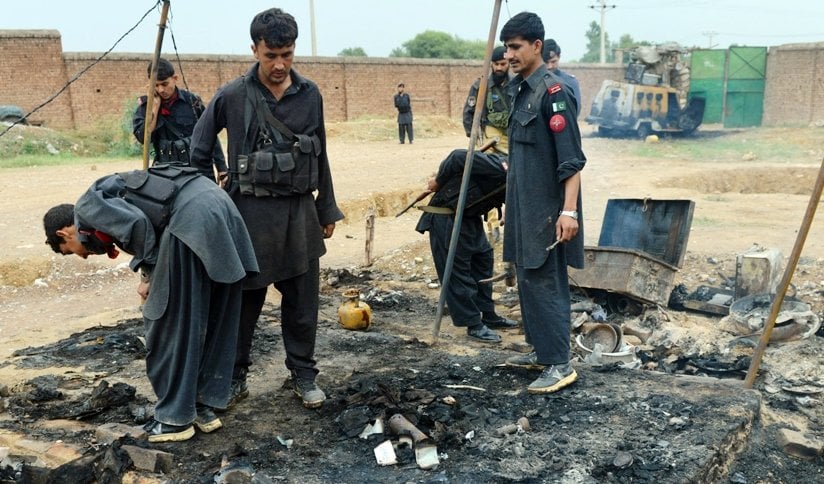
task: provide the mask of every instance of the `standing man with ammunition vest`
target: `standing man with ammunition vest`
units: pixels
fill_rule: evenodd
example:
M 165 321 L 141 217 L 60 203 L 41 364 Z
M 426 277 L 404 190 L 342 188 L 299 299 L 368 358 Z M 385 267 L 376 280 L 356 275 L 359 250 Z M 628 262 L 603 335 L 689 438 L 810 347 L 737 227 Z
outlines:
M 197 120 L 205 109 L 200 97 L 193 93 L 177 87 L 178 77 L 172 64 L 164 58 L 158 60 L 157 81 L 155 86 L 150 140 L 154 151 L 154 163 L 189 165 L 191 135 Z M 139 143 L 143 144 L 146 115 L 147 96 L 141 96 L 133 117 L 133 133 Z M 225 171 L 225 159 L 219 142 L 216 142 L 212 154 L 213 162 Z M 147 71 L 150 80 L 152 75 L 152 63 L 148 64 Z
M 509 118 L 509 101 L 506 91 L 506 87 L 509 81 L 509 63 L 504 57 L 505 47 L 499 46 L 492 51 L 491 66 L 492 71 L 489 77 L 487 88 L 486 99 L 481 101 L 483 111 L 480 121 L 480 126 L 483 138 L 488 139 L 498 137 L 499 139 L 494 148 L 497 152 L 506 153 L 508 148 L 507 135 L 507 130 Z M 479 101 L 477 97 L 481 79 L 477 79 L 471 87 L 464 106 L 463 115 L 463 123 L 467 137 L 470 136 L 475 109 Z
M 319 305 L 319 258 L 327 251 L 323 240 L 332 236 L 337 222 L 343 215 L 336 203 L 327 153 L 322 98 L 317 85 L 291 69 L 299 28 L 293 16 L 276 7 L 256 14 L 251 24 L 252 51 L 257 61 L 244 75 L 228 83 L 217 92 L 195 128 L 192 138 L 192 165 L 202 169 L 212 169 L 211 153 L 221 130 L 227 129 L 229 170 L 218 170 L 219 183 L 228 190 L 247 224 L 260 268 L 260 274 L 244 283 L 240 328 L 233 380 L 234 402 L 247 396 L 246 375 L 251 362 L 250 355 L 255 327 L 266 297 L 268 285 L 273 285 L 281 294 L 281 327 L 286 356 L 285 365 L 290 370 L 292 387 L 307 408 L 319 408 L 327 397 L 314 381 L 318 372 L 314 357 Z

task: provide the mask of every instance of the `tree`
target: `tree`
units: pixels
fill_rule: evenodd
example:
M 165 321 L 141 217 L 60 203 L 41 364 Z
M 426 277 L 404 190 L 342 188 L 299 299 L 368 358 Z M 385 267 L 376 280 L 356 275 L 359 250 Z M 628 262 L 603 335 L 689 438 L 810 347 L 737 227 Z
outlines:
M 442 59 L 483 59 L 486 45 L 484 41 L 468 41 L 444 32 L 428 30 L 417 35 L 412 39 L 406 42 L 400 47 L 392 50 L 390 57 L 437 58 Z
M 341 50 L 337 55 L 341 57 L 368 57 L 368 56 L 364 49 L 360 47 L 349 47 Z
M 600 62 L 600 37 L 601 31 L 600 26 L 597 22 L 593 21 L 589 24 L 589 28 L 585 34 L 587 41 L 587 50 L 580 60 L 581 63 L 596 63 Z M 609 46 L 608 33 L 605 36 L 605 46 Z M 609 63 L 610 52 L 607 52 L 607 60 Z
M 654 45 L 649 41 L 635 41 L 630 34 L 624 34 L 620 37 L 618 42 L 610 42 L 608 33 L 605 36 L 605 61 L 625 63 L 629 61 L 629 52 L 637 46 L 646 45 Z M 600 27 L 597 22 L 592 21 L 585 35 L 587 39 L 587 51 L 581 58 L 579 62 L 584 63 L 596 63 L 600 62 Z M 623 59 L 615 59 L 615 49 L 623 50 L 624 54 Z

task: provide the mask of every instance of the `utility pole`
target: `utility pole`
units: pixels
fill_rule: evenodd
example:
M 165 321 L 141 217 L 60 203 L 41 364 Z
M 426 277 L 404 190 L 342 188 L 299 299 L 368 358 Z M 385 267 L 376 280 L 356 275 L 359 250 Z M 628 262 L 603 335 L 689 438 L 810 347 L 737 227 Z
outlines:
M 708 48 L 711 49 L 716 46 L 713 42 L 713 37 L 719 33 L 715 31 L 705 31 L 701 34 L 708 37 Z
M 314 0 L 309 0 L 310 14 L 310 19 L 311 41 L 311 53 L 313 57 L 317 56 L 316 28 L 315 21 L 315 15 Z
M 589 6 L 592 9 L 596 9 L 600 10 L 600 64 L 606 64 L 605 28 L 605 18 L 606 10 L 609 9 L 616 8 L 616 5 L 607 5 L 605 0 L 598 0 L 598 4 Z

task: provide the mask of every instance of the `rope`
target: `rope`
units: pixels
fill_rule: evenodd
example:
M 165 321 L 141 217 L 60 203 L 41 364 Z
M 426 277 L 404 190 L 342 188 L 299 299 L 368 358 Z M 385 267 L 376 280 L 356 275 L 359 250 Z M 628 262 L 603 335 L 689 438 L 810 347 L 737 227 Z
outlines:
M 30 116 L 53 101 L 69 87 L 73 83 L 94 66 L 105 58 L 120 42 L 140 25 L 150 13 L 160 5 L 161 0 L 157 0 L 155 4 L 141 17 L 139 21 L 116 40 L 114 44 L 94 61 L 76 74 L 61 88 L 54 94 L 45 101 L 33 109 L 20 119 L 13 123 L 0 133 L 0 138 L 7 133 L 15 126 L 25 120 Z

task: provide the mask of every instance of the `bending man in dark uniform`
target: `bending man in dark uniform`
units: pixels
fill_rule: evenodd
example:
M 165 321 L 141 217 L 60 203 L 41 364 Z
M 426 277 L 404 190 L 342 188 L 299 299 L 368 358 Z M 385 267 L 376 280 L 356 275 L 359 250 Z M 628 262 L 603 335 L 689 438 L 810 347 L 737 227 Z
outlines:
M 463 216 L 450 279 L 446 287 L 445 299 L 454 325 L 458 327 L 466 327 L 469 338 L 485 342 L 501 342 L 501 337 L 492 328 L 510 329 L 518 326 L 517 322 L 497 315 L 492 298 L 492 285 L 478 282 L 492 276 L 494 265 L 493 249 L 485 234 L 483 216 L 493 208 L 500 207 L 505 195 L 506 171 L 505 158 L 498 154 L 489 154 L 474 152 L 471 175 L 471 200 L 467 200 Z M 415 230 L 421 233 L 429 232 L 430 246 L 439 279 L 443 280 L 454 221 L 454 209 L 457 203 L 467 152 L 464 148 L 453 151 L 440 165 L 437 175 L 428 182 L 428 190 L 436 192 L 428 206 L 420 207 L 424 211 Z
M 234 401 L 247 397 L 246 374 L 252 362 L 250 356 L 254 332 L 270 283 L 281 293 L 281 326 L 286 355 L 285 363 L 290 372 L 294 391 L 308 409 L 321 406 L 326 397 L 314 381 L 318 372 L 314 357 L 319 305 L 319 258 L 327 251 L 323 240 L 332 236 L 336 222 L 344 217 L 336 204 L 327 153 L 322 98 L 317 86 L 291 68 L 298 30 L 295 18 L 279 9 L 273 8 L 257 14 L 251 24 L 252 51 L 257 61 L 243 76 L 230 82 L 218 91 L 195 127 L 192 139 L 192 164 L 202 170 L 212 169 L 211 153 L 221 130 L 227 129 L 229 172 L 219 172 L 219 182 L 226 187 L 247 224 L 260 268 L 260 275 L 244 282 L 240 332 L 233 382 Z
M 144 427 L 151 442 L 183 441 L 194 436 L 193 422 L 202 432 L 211 432 L 223 426 L 211 408 L 225 408 L 231 395 L 232 357 L 235 351 L 240 309 L 241 280 L 258 270 L 251 242 L 242 219 L 230 198 L 212 182 L 191 169 L 166 166 L 150 169 L 149 173 L 162 173 L 164 181 L 173 183 L 177 191 L 170 203 L 170 217 L 164 229 L 155 225 L 144 209 L 122 197 L 127 181 L 147 174 L 143 171 L 107 176 L 96 181 L 75 205 L 63 204 L 49 210 L 43 219 L 47 242 L 54 251 L 66 255 L 73 253 L 85 259 L 90 255 L 107 253 L 111 258 L 117 257 L 118 248 L 132 255 L 130 267 L 144 275 L 137 291 L 146 298 L 143 311 L 146 328 L 147 374 L 157 397 L 153 419 Z
M 570 362 L 570 299 L 567 266 L 583 268 L 583 228 L 581 221 L 580 173 L 586 162 L 576 121 L 577 107 L 571 92 L 561 81 L 547 70 L 541 56 L 544 28 L 540 18 L 533 13 L 523 12 L 511 18 L 503 27 L 500 36 L 507 48 L 506 56 L 516 77 L 510 82 L 510 93 L 513 103 L 509 129 L 509 166 L 507 186 L 503 260 L 515 263 L 526 341 L 535 347 L 533 353 L 507 359 L 507 365 L 542 370 L 541 375 L 527 387 L 530 393 L 552 393 L 574 382 L 578 377 Z
M 189 165 L 191 135 L 197 121 L 205 108 L 201 99 L 197 94 L 177 88 L 178 77 L 171 62 L 161 58 L 158 62 L 158 69 L 153 106 L 153 119 L 150 138 L 154 152 L 154 163 L 171 163 L 185 165 Z M 147 96 L 141 96 L 133 117 L 133 133 L 140 144 L 144 142 L 147 100 Z M 215 145 L 212 155 L 215 164 L 225 172 L 225 160 L 219 141 Z M 151 79 L 152 64 L 148 64 L 147 71 Z M 212 175 L 211 171 L 207 174 Z

